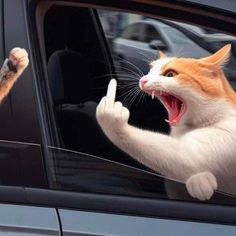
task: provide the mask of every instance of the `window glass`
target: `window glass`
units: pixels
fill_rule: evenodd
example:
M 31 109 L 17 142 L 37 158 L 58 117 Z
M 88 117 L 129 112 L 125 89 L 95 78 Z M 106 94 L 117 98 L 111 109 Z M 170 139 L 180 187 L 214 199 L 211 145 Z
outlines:
M 47 182 L 42 161 L 41 152 L 41 148 L 40 144 L 29 143 L 9 141 L 5 140 L 0 140 L 0 147 L 1 151 L 0 156 L 0 185 L 19 186 L 31 187 L 42 188 L 47 186 Z
M 223 41 L 202 33 L 190 30 L 177 22 L 146 18 L 140 15 L 84 8 L 75 6 L 51 5 L 45 13 L 43 28 L 43 48 L 45 48 L 49 83 L 56 123 L 61 141 L 61 147 L 49 147 L 54 168 L 53 179 L 55 188 L 59 189 L 79 191 L 129 195 L 178 199 L 190 199 L 184 186 L 175 181 L 166 179 L 158 173 L 154 174 L 150 167 L 146 167 L 116 147 L 103 133 L 96 120 L 96 109 L 102 97 L 106 95 L 107 86 L 111 78 L 116 78 L 118 82 L 117 99 L 129 109 L 130 113 L 129 124 L 136 127 L 168 135 L 170 131 L 170 126 L 166 121 L 168 115 L 164 106 L 158 99 L 152 99 L 151 96 L 140 95 L 139 79 L 150 70 L 149 63 L 159 58 L 159 49 L 168 56 L 187 57 L 199 58 L 208 56 L 220 47 L 228 42 L 234 43 L 234 38 L 224 35 Z M 225 68 L 226 73 L 233 85 L 235 78 L 233 69 L 234 55 Z M 157 45 L 138 40 L 139 35 L 149 40 L 157 38 Z M 151 22 L 152 26 L 145 31 L 140 26 Z M 106 44 L 110 45 L 111 52 L 107 50 Z M 104 33 L 108 41 L 104 41 Z M 160 34 L 163 39 L 160 44 Z M 103 26 L 103 30 L 98 26 Z
M 55 189 L 91 193 L 100 193 L 114 195 L 118 195 L 138 197 L 143 197 L 163 199 L 174 199 L 192 201 L 196 201 L 189 196 L 184 185 L 177 181 L 165 178 L 162 176 L 152 172 L 138 168 L 135 168 L 102 158 L 75 151 L 54 147 L 49 147 L 49 153 L 52 158 L 54 167 L 53 178 L 53 185 Z M 226 199 L 224 194 L 217 192 L 211 200 L 212 203 L 236 204 L 236 199 L 230 196 L 229 195 Z
M 161 40 L 161 37 L 158 32 L 156 28 L 151 25 L 146 25 L 145 28 L 144 33 L 145 31 L 145 42 L 149 42 L 153 40 Z
M 153 174 L 150 175 L 148 172 L 120 164 L 117 162 L 109 161 L 106 159 L 66 149 L 53 147 L 49 147 L 49 151 L 53 158 L 55 168 L 54 177 L 54 186 L 59 189 L 79 191 L 80 192 L 88 192 L 103 193 L 121 195 L 126 195 L 156 197 L 166 198 L 166 195 L 163 178 Z M 153 186 L 145 183 L 150 182 L 156 183 L 156 188 L 151 188 Z
M 193 42 L 181 32 L 172 27 L 165 27 L 165 30 L 167 37 L 171 38 L 173 42 L 180 45 L 186 44 L 190 44 Z
M 140 36 L 141 32 L 142 24 L 136 23 L 133 24 L 128 26 L 120 36 L 122 38 L 136 41 L 140 41 Z

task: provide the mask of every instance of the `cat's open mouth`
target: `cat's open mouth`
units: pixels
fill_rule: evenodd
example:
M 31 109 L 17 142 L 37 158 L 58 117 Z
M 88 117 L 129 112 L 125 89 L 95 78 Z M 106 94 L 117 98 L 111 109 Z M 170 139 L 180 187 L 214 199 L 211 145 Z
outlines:
M 182 100 L 178 97 L 177 96 L 166 92 L 160 91 L 149 91 L 148 93 L 153 97 L 151 98 L 158 97 L 168 111 L 168 119 L 166 120 L 170 125 L 174 125 L 180 122 L 180 121 L 186 110 L 186 105 L 183 100 Z

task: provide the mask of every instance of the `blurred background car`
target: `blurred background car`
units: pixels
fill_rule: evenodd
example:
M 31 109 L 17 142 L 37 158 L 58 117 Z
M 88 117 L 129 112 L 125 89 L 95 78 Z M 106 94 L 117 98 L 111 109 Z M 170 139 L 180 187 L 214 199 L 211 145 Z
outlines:
M 233 67 L 235 60 L 234 46 L 236 42 L 236 38 L 232 36 L 217 32 L 209 29 L 183 23 L 171 21 L 146 18 L 148 19 L 139 20 L 126 26 L 123 31 L 120 32 L 118 36 L 113 38 L 112 45 L 115 60 L 120 69 L 127 70 L 133 70 L 135 65 L 145 75 L 149 69 L 149 63 L 159 57 L 159 49 L 168 56 L 186 57 L 199 58 L 207 56 L 221 48 L 226 44 L 231 43 L 233 47 L 232 52 L 232 56 L 225 67 L 226 76 L 231 80 L 233 86 L 236 86 L 236 73 Z

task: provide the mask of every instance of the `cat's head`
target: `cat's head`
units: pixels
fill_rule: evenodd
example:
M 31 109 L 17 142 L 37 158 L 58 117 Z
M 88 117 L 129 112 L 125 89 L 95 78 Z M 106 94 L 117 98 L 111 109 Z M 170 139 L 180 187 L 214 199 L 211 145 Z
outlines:
M 139 85 L 142 90 L 153 97 L 158 97 L 166 108 L 169 116 L 168 121 L 172 126 L 179 123 L 185 118 L 187 113 L 191 110 L 205 107 L 209 101 L 215 101 L 228 97 L 228 93 L 232 92 L 231 88 L 224 76 L 222 69 L 222 67 L 229 57 L 231 46 L 229 43 L 212 55 L 201 59 L 185 58 L 167 57 L 162 53 L 160 53 L 160 59 L 152 62 L 150 72 L 141 78 Z

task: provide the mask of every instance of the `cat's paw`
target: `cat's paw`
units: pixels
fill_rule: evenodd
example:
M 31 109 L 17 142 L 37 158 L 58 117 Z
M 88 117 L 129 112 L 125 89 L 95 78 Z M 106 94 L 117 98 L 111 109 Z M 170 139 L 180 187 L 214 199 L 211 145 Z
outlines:
M 214 192 L 217 188 L 217 181 L 214 175 L 210 172 L 202 172 L 192 176 L 188 179 L 186 183 L 186 187 L 190 195 L 194 198 L 196 198 L 203 201 L 204 200 L 209 200 L 212 196 Z
M 29 62 L 28 55 L 27 51 L 24 49 L 20 48 L 16 47 L 18 48 L 14 48 L 10 51 L 9 55 L 9 59 L 17 69 L 18 70 L 22 71 L 24 69 L 28 66 Z
M 101 99 L 101 100 L 96 110 L 96 117 L 98 122 L 106 135 L 111 138 L 111 136 L 118 132 L 127 124 L 128 124 L 129 115 L 129 111 L 126 107 L 125 108 L 121 102 L 115 102 L 116 90 L 117 83 L 115 79 L 111 80 L 108 86 L 107 95 Z

